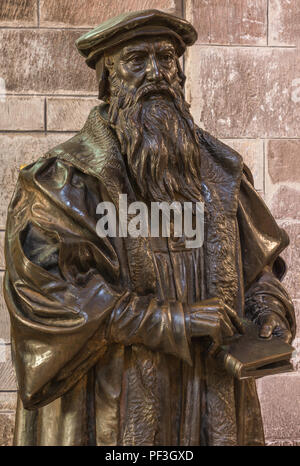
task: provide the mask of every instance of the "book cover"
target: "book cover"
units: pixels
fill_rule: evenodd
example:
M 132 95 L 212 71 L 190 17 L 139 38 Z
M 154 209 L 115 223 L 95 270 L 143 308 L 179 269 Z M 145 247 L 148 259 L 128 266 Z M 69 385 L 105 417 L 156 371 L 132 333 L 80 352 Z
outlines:
M 220 348 L 215 357 L 223 364 L 227 371 L 240 380 L 251 377 L 259 378 L 263 376 L 292 371 L 293 367 L 290 361 L 294 348 L 279 337 L 273 336 L 268 339 L 259 337 L 259 327 L 249 320 L 243 319 L 246 331 L 244 335 L 237 335 L 228 340 Z

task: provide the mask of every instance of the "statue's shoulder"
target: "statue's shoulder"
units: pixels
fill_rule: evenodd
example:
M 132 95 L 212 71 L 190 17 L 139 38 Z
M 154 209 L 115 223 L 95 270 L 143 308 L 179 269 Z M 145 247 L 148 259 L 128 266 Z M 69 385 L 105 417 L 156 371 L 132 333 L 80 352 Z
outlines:
M 98 188 L 101 184 L 102 189 L 120 191 L 128 182 L 126 168 L 120 150 L 120 146 L 116 136 L 99 111 L 99 107 L 93 107 L 83 128 L 73 137 L 51 149 L 34 163 L 23 168 L 20 173 L 19 182 L 28 192 L 41 191 L 52 194 L 63 190 L 66 184 L 77 184 L 80 177 L 81 184 L 93 186 L 96 181 Z
M 106 122 L 104 114 L 105 110 L 103 104 L 92 108 L 92 109 L 82 129 L 76 135 L 52 148 L 45 153 L 36 161 L 22 168 L 22 172 L 32 175 L 38 171 L 49 165 L 49 161 L 54 161 L 57 163 L 74 166 L 85 173 L 100 172 L 103 168 L 109 164 L 111 165 L 115 160 L 120 159 L 119 148 L 119 144 L 115 135 L 110 127 Z
M 64 157 L 67 153 L 67 148 L 69 144 L 77 144 L 78 134 L 68 140 L 52 148 L 34 161 L 28 164 L 21 166 L 18 179 L 18 184 L 30 185 L 35 183 L 40 174 L 43 174 L 46 178 L 50 179 L 53 172 L 54 167 L 58 164 L 69 165 L 66 159 L 64 162 Z
M 245 163 L 241 154 L 231 147 L 208 132 L 197 126 L 197 133 L 199 140 L 200 144 L 205 148 L 209 155 L 211 161 L 228 170 L 228 169 L 232 172 L 240 173 L 244 175 L 249 182 L 253 185 L 253 177 L 252 173 L 250 169 Z
M 243 159 L 241 155 L 235 150 L 203 129 L 198 127 L 197 132 L 200 144 L 204 147 L 209 154 L 212 161 L 223 167 L 225 169 L 236 172 L 242 171 L 243 165 Z
M 112 131 L 105 122 L 105 120 L 102 115 L 103 111 L 103 104 L 92 108 L 86 121 L 82 129 L 74 136 L 51 149 L 42 157 L 47 158 L 56 157 L 64 160 L 75 161 L 77 160 L 88 164 L 88 159 L 97 152 L 97 156 L 108 149 L 113 138 Z

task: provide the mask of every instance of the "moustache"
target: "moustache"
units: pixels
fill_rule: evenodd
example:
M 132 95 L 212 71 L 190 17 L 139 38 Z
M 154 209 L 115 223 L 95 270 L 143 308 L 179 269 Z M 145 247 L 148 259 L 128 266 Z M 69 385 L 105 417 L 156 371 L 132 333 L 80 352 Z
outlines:
M 171 86 L 166 83 L 160 83 L 152 84 L 146 83 L 141 86 L 137 91 L 134 98 L 134 102 L 136 103 L 138 102 L 145 97 L 148 96 L 166 95 L 174 98 L 178 97 L 175 91 Z

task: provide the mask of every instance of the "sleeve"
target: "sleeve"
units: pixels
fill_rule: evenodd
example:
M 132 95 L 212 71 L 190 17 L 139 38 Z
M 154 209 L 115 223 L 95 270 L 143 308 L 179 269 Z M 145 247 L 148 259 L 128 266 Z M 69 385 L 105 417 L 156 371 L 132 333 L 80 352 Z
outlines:
M 64 394 L 101 358 L 109 345 L 116 343 L 127 345 L 140 343 L 152 349 L 172 354 L 190 363 L 189 338 L 186 332 L 184 313 L 181 304 L 175 302 L 163 304 L 159 303 L 154 295 L 140 296 L 133 292 L 122 275 L 119 253 L 110 238 L 99 238 L 96 233 L 96 206 L 105 195 L 98 180 L 81 172 L 71 165 L 55 159 L 41 159 L 34 164 L 22 170 L 8 213 L 5 249 L 6 253 L 5 296 L 11 319 L 13 360 L 15 365 L 20 395 L 25 408 L 32 409 L 45 405 Z
M 245 167 L 240 190 L 238 213 L 238 219 L 241 245 L 244 281 L 245 285 L 245 313 L 251 320 L 255 320 L 261 312 L 272 311 L 277 313 L 285 322 L 290 329 L 294 338 L 296 329 L 294 308 L 293 304 L 281 282 L 285 273 L 286 265 L 280 254 L 289 244 L 289 238 L 285 231 L 279 227 L 264 202 L 253 187 L 253 179 L 250 170 Z
M 296 331 L 294 308 L 293 304 L 286 291 L 270 267 L 266 267 L 260 277 L 254 283 L 247 292 L 245 302 L 245 311 L 246 315 L 250 320 L 255 321 L 263 314 L 271 311 L 279 315 L 282 320 L 290 330 L 294 339 Z

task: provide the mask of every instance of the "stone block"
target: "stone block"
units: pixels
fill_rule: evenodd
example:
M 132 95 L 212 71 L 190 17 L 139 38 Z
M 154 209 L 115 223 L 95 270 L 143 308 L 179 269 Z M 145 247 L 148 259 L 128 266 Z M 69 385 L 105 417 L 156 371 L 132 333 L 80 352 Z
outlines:
M 296 182 L 300 184 L 300 165 L 299 161 L 300 155 L 300 139 L 295 139 L 291 140 L 287 139 L 275 139 L 267 141 L 267 146 L 268 174 L 272 183 Z
M 15 391 L 17 388 L 16 377 L 14 369 L 12 364 L 10 350 L 10 345 L 0 345 L 0 391 Z M 3 360 L 5 356 L 6 360 Z
M 14 412 L 16 408 L 17 402 L 17 392 L 0 392 L 0 412 Z
M 266 446 L 282 446 L 289 447 L 296 446 L 300 446 L 300 440 L 292 440 L 287 439 L 283 440 L 267 440 L 266 442 Z
M 222 1 L 218 0 L 186 0 L 186 18 L 192 22 L 198 33 L 198 38 L 197 43 L 210 44 L 220 44 L 229 45 L 233 44 L 252 45 L 267 45 L 267 2 L 264 0 L 257 0 L 253 1 L 245 0 L 226 0 Z
M 47 129 L 50 131 L 76 131 L 82 128 L 88 116 L 90 111 L 94 106 L 99 105 L 100 101 L 96 99 L 88 98 L 60 98 L 52 97 L 47 99 Z
M 0 446 L 11 446 L 13 442 L 13 436 L 15 419 L 15 415 L 12 413 L 1 413 L 0 411 Z
M 300 338 L 298 337 L 296 337 L 293 342 L 292 344 L 295 348 L 295 350 L 294 352 L 291 360 L 293 365 L 294 370 L 300 373 Z M 299 319 L 298 322 L 299 324 Z
M 5 232 L 4 231 L 0 231 L 0 271 L 5 269 L 5 261 L 4 250 L 4 246 Z
M 258 392 L 261 403 L 262 414 L 266 439 L 269 441 L 278 440 L 288 440 L 292 442 L 300 439 L 300 425 L 299 421 L 300 415 L 300 373 L 293 373 L 289 374 L 285 374 L 265 377 L 259 380 L 258 387 Z
M 278 46 L 294 45 L 299 44 L 300 38 L 300 7 L 299 0 L 269 0 L 269 45 Z
M 187 99 L 192 105 L 191 109 L 196 121 L 208 131 L 220 138 L 299 138 L 300 110 L 300 66 L 299 53 L 297 49 L 289 49 L 258 47 L 208 47 L 197 45 L 190 48 L 187 55 L 186 66 L 187 81 L 186 90 Z
M 35 29 L 1 29 L 0 34 L 1 51 L 0 60 L 0 78 L 4 80 L 7 93 L 30 94 L 36 93 L 41 94 L 74 94 L 81 95 L 90 94 L 97 95 L 97 88 L 95 72 L 86 66 L 84 59 L 78 52 L 75 46 L 75 40 L 81 35 L 83 31 Z
M 272 187 L 271 193 L 268 193 L 266 199 L 267 204 L 275 218 L 279 220 L 293 219 L 295 220 L 299 218 L 300 192 L 299 185 L 276 185 Z
M 0 4 L 0 27 L 24 27 L 37 26 L 37 0 L 2 0 Z
M 35 96 L 25 97 L 6 96 L 0 100 L 0 130 L 21 130 L 25 131 L 42 130 L 44 129 L 44 98 Z
M 181 2 L 177 0 L 122 0 L 118 1 L 104 0 L 100 2 L 97 0 L 59 0 L 59 8 L 56 0 L 40 0 L 40 22 L 41 26 L 52 27 L 84 27 L 91 28 L 96 26 L 108 19 L 116 16 L 124 12 L 131 11 L 136 11 L 146 9 L 156 9 L 179 14 L 179 7 Z

